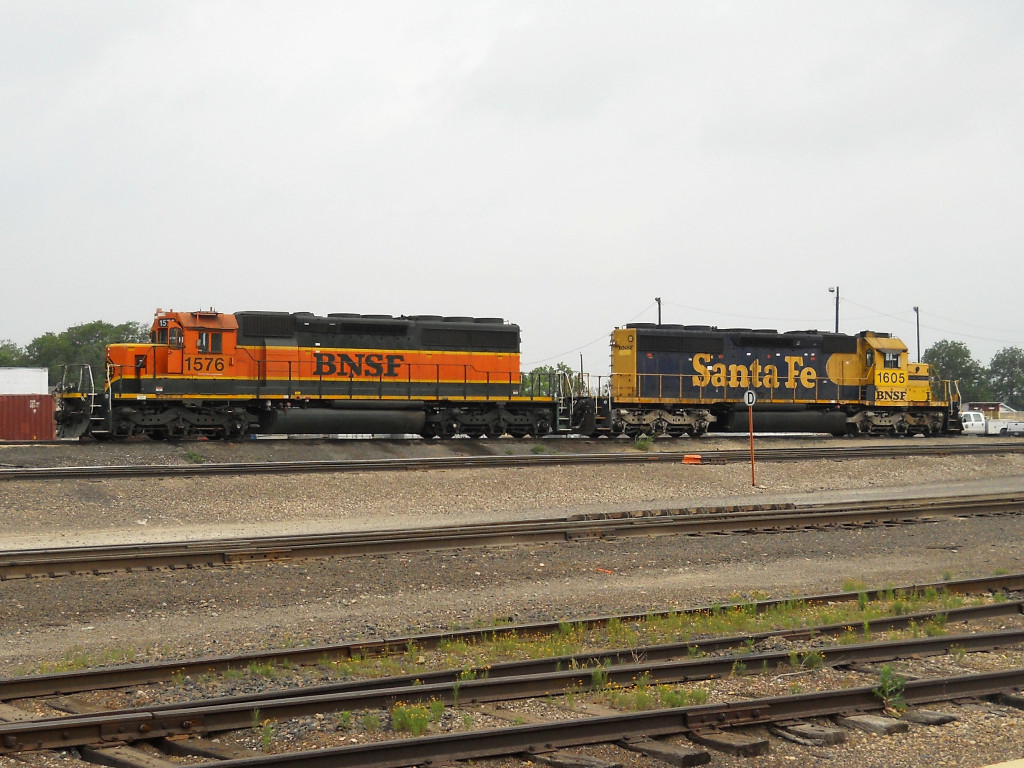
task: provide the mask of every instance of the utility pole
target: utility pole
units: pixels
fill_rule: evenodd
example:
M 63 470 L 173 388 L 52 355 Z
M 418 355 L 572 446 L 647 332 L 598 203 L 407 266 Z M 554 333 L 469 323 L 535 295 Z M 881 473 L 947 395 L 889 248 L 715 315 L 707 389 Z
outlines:
M 830 293 L 835 293 L 835 333 L 839 333 L 840 304 L 840 289 L 838 285 L 828 289 Z
M 916 316 L 916 325 L 917 347 L 917 362 L 921 363 L 921 353 L 920 330 L 920 322 L 919 307 L 914 305 L 913 309 Z

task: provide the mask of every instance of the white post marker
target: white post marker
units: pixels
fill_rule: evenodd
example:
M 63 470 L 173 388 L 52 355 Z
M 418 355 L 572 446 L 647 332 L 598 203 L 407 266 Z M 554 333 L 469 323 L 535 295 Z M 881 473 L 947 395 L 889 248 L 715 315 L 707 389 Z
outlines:
M 756 487 L 756 480 L 754 454 L 754 441 L 753 418 L 753 406 L 756 402 L 756 394 L 753 390 L 747 389 L 744 395 L 744 401 L 748 408 L 748 416 L 750 449 L 752 485 Z

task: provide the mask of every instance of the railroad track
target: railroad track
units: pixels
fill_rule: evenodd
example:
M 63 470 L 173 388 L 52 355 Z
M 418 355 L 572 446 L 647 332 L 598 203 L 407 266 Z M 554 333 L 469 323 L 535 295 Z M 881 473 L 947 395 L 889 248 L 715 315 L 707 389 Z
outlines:
M 599 464 L 681 463 L 686 459 L 694 463 L 715 464 L 746 462 L 750 460 L 750 450 L 710 450 L 702 453 L 699 445 L 690 451 L 577 454 L 557 454 L 502 456 L 463 456 L 390 459 L 183 464 L 179 465 L 157 465 L 0 468 L 0 480 L 44 480 L 91 479 L 223 475 L 328 473 L 514 467 L 532 467 Z M 859 446 L 853 443 L 832 447 L 772 448 L 755 451 L 757 461 L 794 461 L 872 459 L 930 456 L 983 455 L 1024 452 L 1024 440 L 991 440 L 972 444 L 944 444 L 940 441 L 879 446 Z
M 411 647 L 427 650 L 458 643 L 474 646 L 496 637 L 536 637 L 556 634 L 564 628 L 566 620 L 485 627 L 300 648 L 288 648 L 185 660 L 181 659 L 0 679 L 0 690 L 4 698 L 15 699 L 147 684 L 169 680 L 176 676 L 216 673 L 262 664 L 313 665 L 329 660 L 347 660 L 406 652 Z M 731 609 L 760 615 L 798 603 L 809 606 L 838 604 L 933 592 L 960 595 L 1024 591 L 1024 572 L 996 576 L 805 596 L 723 605 L 703 605 L 688 608 L 572 619 L 571 624 L 590 631 L 613 623 L 630 624 L 685 615 L 700 616 Z M 1024 612 L 1024 601 L 1006 601 L 989 605 L 954 608 L 871 620 L 871 631 L 887 631 L 925 623 L 940 612 L 951 622 L 1013 616 Z M 808 639 L 818 634 L 835 634 L 850 629 L 846 623 L 690 642 L 706 654 L 736 647 L 750 638 L 758 642 L 771 637 Z M 573 661 L 584 664 L 624 661 L 623 652 L 633 657 L 633 650 L 555 658 L 550 663 L 567 669 Z M 515 669 L 520 675 L 540 671 L 544 662 L 534 667 L 524 664 L 491 667 L 491 676 L 503 674 L 502 670 Z M 668 658 L 676 650 L 669 646 L 646 650 L 648 660 Z M 414 677 L 422 682 L 431 678 L 421 673 Z
M 371 555 L 485 546 L 546 543 L 656 535 L 698 535 L 787 531 L 834 526 L 884 525 L 926 521 L 948 516 L 1017 515 L 1024 513 L 1024 492 L 983 496 L 933 497 L 902 501 L 879 501 L 801 506 L 785 505 L 770 508 L 737 506 L 725 508 L 644 510 L 573 516 L 569 518 L 471 524 L 456 526 L 174 542 L 0 551 L 0 580 L 177 568 L 213 567 L 312 558 Z
M 1024 644 L 1024 629 L 757 653 L 749 652 L 755 642 L 768 638 L 796 638 L 843 632 L 843 624 L 711 640 L 491 666 L 487 678 L 461 679 L 459 670 L 441 671 L 432 676 L 408 676 L 111 711 L 81 711 L 74 702 L 55 705 L 73 714 L 0 724 L 0 754 L 78 746 L 88 758 L 92 749 L 171 736 L 200 736 L 208 732 L 250 728 L 256 711 L 269 719 L 288 719 L 333 712 L 389 707 L 400 701 L 480 702 L 560 695 L 569 690 L 597 689 L 594 671 L 601 671 L 600 686 L 631 685 L 640 675 L 660 684 L 705 680 L 736 674 L 738 664 L 753 670 L 784 668 L 813 653 L 829 665 L 859 665 L 956 652 L 961 655 Z M 369 766 L 421 764 L 426 760 L 449 760 L 544 752 L 557 748 L 679 734 L 723 748 L 743 741 L 727 729 L 771 723 L 793 726 L 796 719 L 879 711 L 887 704 L 875 686 L 694 706 L 427 737 L 227 761 L 222 767 L 342 765 Z M 1010 693 L 1024 687 L 1024 669 L 1015 668 L 992 673 L 909 681 L 900 693 L 909 705 Z M 940 612 L 956 622 L 1021 613 L 1021 602 Z M 872 630 L 912 627 L 940 610 L 893 618 L 872 622 Z M 207 743 L 197 739 L 190 749 L 190 741 L 160 742 L 180 754 L 210 754 Z M 704 653 L 743 645 L 747 652 L 707 658 L 692 658 L 693 647 Z M 5 698 L 26 693 L 4 685 Z M 105 764 L 120 765 L 109 753 Z
M 737 738 L 729 729 L 774 724 L 800 727 L 813 718 L 883 711 L 885 706 L 871 686 L 854 688 L 788 696 L 588 718 L 389 741 L 221 761 L 218 768 L 317 768 L 326 765 L 336 768 L 384 768 L 511 756 L 543 762 L 543 755 L 558 749 L 608 743 L 665 760 L 691 760 L 673 764 L 694 765 L 710 762 L 710 755 L 702 750 L 663 744 L 655 738 L 685 735 L 700 744 L 747 757 L 768 752 L 766 740 Z M 1015 707 L 1017 697 L 1004 695 L 1024 687 L 1024 669 L 1014 669 L 1001 672 L 909 681 L 903 690 L 903 699 L 910 707 L 976 697 L 1002 697 L 1002 701 Z
M 48 749 L 62 749 L 179 735 L 196 735 L 251 727 L 254 709 L 267 718 L 281 720 L 332 712 L 390 708 L 399 703 L 442 701 L 446 704 L 504 701 L 560 695 L 567 690 L 586 690 L 592 687 L 595 669 L 600 670 L 601 685 L 628 686 L 645 674 L 654 685 L 698 681 L 729 675 L 740 662 L 750 669 L 776 669 L 790 666 L 791 660 L 816 651 L 805 649 L 652 662 L 574 669 L 555 669 L 532 674 L 517 674 L 457 681 L 458 670 L 452 671 L 453 681 L 374 685 L 375 680 L 355 688 L 343 684 L 176 703 L 131 709 L 74 714 L 0 724 L 0 754 Z M 1024 629 L 826 647 L 821 653 L 830 665 L 867 664 L 950 653 L 951 647 L 966 652 L 991 651 L 1024 643 Z M 712 708 L 714 714 L 690 712 L 697 723 L 722 728 L 761 722 L 761 703 L 748 707 Z M 982 695 L 1024 688 L 1024 669 L 1007 672 L 1004 681 L 987 677 L 979 690 Z M 816 701 L 815 706 L 836 707 L 829 713 L 836 713 L 850 706 L 850 697 L 830 692 L 839 703 Z M 873 695 L 874 703 L 855 698 L 857 709 L 882 709 L 882 703 Z M 792 711 L 779 709 L 773 717 L 793 716 Z M 686 654 L 686 644 L 681 644 L 676 653 Z M 958 685 L 947 678 L 945 686 Z M 798 716 L 808 716 L 803 708 Z

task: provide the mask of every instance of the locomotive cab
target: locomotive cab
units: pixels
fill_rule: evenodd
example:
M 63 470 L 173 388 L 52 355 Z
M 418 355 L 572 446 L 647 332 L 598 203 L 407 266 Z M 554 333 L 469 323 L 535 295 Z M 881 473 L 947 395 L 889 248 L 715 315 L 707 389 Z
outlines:
M 880 434 L 933 434 L 949 431 L 958 431 L 956 425 L 959 421 L 959 395 L 953 382 L 936 380 L 929 364 L 910 362 L 907 348 L 903 342 L 886 334 L 863 332 L 860 336 L 864 367 L 864 385 L 860 397 L 867 408 L 852 419 L 859 431 Z
M 151 331 L 154 353 L 166 362 L 161 372 L 171 374 L 223 375 L 233 363 L 237 340 L 237 322 L 233 315 L 211 311 L 205 312 L 168 312 L 158 311 Z
M 150 344 L 117 344 L 109 346 L 107 352 L 107 386 L 123 392 L 132 392 L 142 396 L 160 397 L 165 391 L 163 376 L 186 375 L 222 376 L 232 365 L 236 346 L 237 326 L 233 315 L 214 312 L 166 312 L 158 310 L 150 331 Z
M 927 364 L 910 362 L 907 347 L 899 340 L 887 335 L 865 332 L 862 336 L 866 388 L 862 398 L 879 404 L 926 403 L 932 399 L 930 368 Z

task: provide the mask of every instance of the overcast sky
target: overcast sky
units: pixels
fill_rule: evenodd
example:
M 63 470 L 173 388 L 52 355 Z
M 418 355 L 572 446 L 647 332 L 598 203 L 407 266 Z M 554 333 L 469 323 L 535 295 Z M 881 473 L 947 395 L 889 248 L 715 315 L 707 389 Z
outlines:
M 61 2 L 0 0 L 0 250 L 0 337 L 24 345 L 39 335 L 93 320 L 146 322 L 159 308 L 501 316 L 522 326 L 524 367 L 564 362 L 594 370 L 607 367 L 609 330 L 630 321 L 657 321 L 656 296 L 666 323 L 788 329 L 833 328 L 835 305 L 829 286 L 840 286 L 842 331 L 893 331 L 916 353 L 914 305 L 919 305 L 922 349 L 943 338 L 964 341 L 983 364 L 1003 346 L 1024 346 L 1024 2 L 625 2 L 301 2 Z

